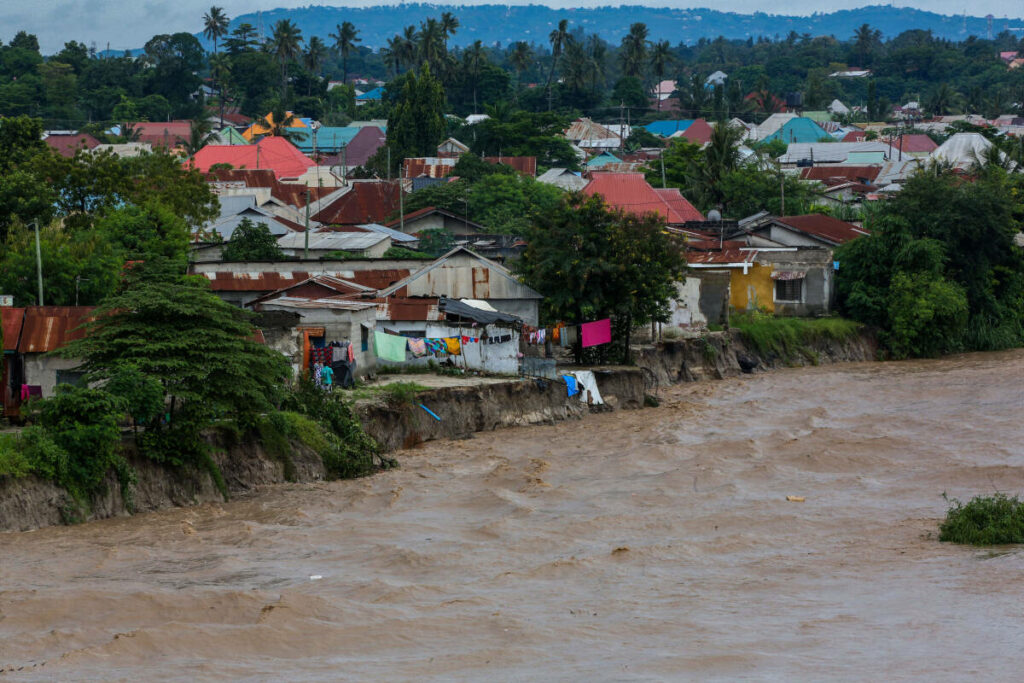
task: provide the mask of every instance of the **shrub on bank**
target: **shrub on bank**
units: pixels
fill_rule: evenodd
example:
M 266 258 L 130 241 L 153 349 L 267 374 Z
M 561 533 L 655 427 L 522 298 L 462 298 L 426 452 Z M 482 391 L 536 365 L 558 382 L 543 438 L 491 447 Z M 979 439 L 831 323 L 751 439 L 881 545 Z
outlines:
M 729 327 L 739 330 L 751 347 L 762 354 L 773 354 L 786 358 L 790 358 L 806 350 L 809 345 L 822 341 L 846 341 L 855 337 L 862 326 L 857 322 L 837 317 L 808 319 L 791 317 L 777 317 L 769 313 L 756 311 L 732 314 Z
M 952 500 L 945 519 L 940 526 L 940 541 L 984 546 L 1013 543 L 1024 543 L 1024 504 L 1016 496 L 1011 498 L 1000 492 L 992 496 L 978 496 L 964 504 L 957 500 Z

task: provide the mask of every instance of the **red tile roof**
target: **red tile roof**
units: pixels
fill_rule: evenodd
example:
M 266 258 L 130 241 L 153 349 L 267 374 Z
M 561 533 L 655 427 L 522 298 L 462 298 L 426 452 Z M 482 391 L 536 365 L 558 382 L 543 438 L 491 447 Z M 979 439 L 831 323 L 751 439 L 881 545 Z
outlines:
M 858 131 L 850 131 L 842 138 L 841 142 L 862 142 L 866 140 L 866 131 L 856 130 Z
M 235 168 L 262 169 L 272 169 L 276 178 L 289 177 L 297 177 L 303 175 L 314 163 L 286 139 L 278 136 L 269 136 L 261 139 L 258 143 L 249 145 L 208 145 L 195 154 L 192 160 L 193 165 L 201 171 L 206 173 L 214 164 L 229 164 Z
M 72 157 L 78 148 L 92 149 L 101 144 L 97 139 L 87 133 L 78 133 L 73 135 L 57 134 L 51 134 L 47 136 L 44 142 L 55 151 L 62 156 L 68 158 Z
M 678 188 L 655 188 L 654 190 L 678 215 L 683 217 L 684 221 L 703 221 L 704 217 L 681 193 Z
M 78 328 L 90 317 L 95 307 L 78 307 L 32 306 L 25 309 L 25 316 L 18 346 L 18 353 L 46 353 L 60 348 L 69 342 L 84 337 L 84 331 Z
M 389 215 L 399 209 L 399 182 L 375 181 L 354 182 L 350 191 L 340 197 L 314 216 L 313 219 L 323 224 L 345 224 L 384 223 Z
M 593 172 L 591 182 L 582 190 L 588 197 L 599 193 L 610 207 L 641 215 L 652 211 L 664 217 L 669 224 L 681 224 L 693 219 L 685 217 L 688 212 L 680 212 L 681 206 L 677 199 L 671 202 L 657 192 L 646 180 L 642 173 L 611 173 Z M 703 220 L 702 217 L 695 220 Z
M 810 214 L 797 216 L 785 216 L 777 218 L 775 222 L 789 227 L 800 232 L 816 237 L 822 240 L 836 245 L 845 243 L 870 233 L 857 226 L 823 214 Z

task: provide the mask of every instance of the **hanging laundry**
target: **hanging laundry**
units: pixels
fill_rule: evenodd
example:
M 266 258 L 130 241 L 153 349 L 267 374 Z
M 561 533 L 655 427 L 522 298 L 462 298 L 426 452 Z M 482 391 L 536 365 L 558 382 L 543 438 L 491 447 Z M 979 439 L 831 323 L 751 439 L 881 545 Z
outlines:
M 461 355 L 461 346 L 459 338 L 445 338 L 444 341 L 446 348 L 447 352 L 452 355 Z
M 406 359 L 406 352 L 407 339 L 404 337 L 392 335 L 378 330 L 374 332 L 374 339 L 375 353 L 378 359 L 396 362 L 404 362 Z
M 537 333 L 537 344 L 544 344 L 546 337 L 546 329 L 539 329 Z
M 596 379 L 592 371 L 580 371 L 573 374 L 579 386 L 581 398 L 581 402 L 591 405 L 601 405 L 604 403 L 597 386 Z
M 571 375 L 563 375 L 562 378 L 566 382 L 568 394 L 568 397 L 571 397 L 575 395 L 579 392 L 576 379 Z
M 572 346 L 576 344 L 578 340 L 578 326 L 574 325 L 566 328 L 563 332 L 563 338 L 566 346 Z
M 410 338 L 408 341 L 408 347 L 413 356 L 418 358 L 427 355 L 427 347 L 425 341 L 419 338 Z
M 586 348 L 606 344 L 611 342 L 611 332 L 610 319 L 605 319 L 587 323 L 581 325 L 581 331 L 582 347 Z

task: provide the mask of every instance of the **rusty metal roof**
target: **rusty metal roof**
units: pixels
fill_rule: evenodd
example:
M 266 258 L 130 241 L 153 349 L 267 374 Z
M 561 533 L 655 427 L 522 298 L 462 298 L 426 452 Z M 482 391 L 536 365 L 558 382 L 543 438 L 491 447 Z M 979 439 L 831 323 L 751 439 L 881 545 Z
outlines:
M 321 223 L 330 224 L 351 224 L 384 223 L 386 217 L 399 208 L 399 183 L 383 181 L 361 181 L 352 184 L 351 190 L 341 196 L 315 215 L 313 219 Z
M 3 348 L 3 352 L 16 351 L 18 346 L 23 324 L 25 308 L 4 307 L 0 309 L 0 317 L 2 317 Z
M 78 328 L 89 319 L 95 307 L 32 307 L 25 308 L 24 322 L 18 346 L 19 353 L 43 353 L 55 350 L 69 342 L 84 337 L 84 331 Z
M 275 291 L 289 287 L 310 278 L 312 274 L 305 272 L 240 272 L 218 271 L 202 273 L 210 280 L 212 291 Z

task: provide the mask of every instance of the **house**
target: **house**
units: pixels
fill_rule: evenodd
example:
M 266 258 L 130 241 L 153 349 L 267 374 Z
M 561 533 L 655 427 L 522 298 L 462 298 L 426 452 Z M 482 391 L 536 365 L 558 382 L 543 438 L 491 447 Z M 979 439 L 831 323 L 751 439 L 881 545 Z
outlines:
M 134 132 L 134 138 L 132 142 L 148 143 L 155 148 L 159 147 L 169 150 L 179 147 L 190 139 L 192 122 L 187 120 L 176 120 L 165 122 L 142 122 L 126 123 L 125 126 L 130 126 Z
M 787 143 L 811 143 L 831 139 L 827 131 L 810 118 L 804 117 L 796 117 L 786 122 L 776 131 L 764 138 L 764 141 L 780 140 Z
M 400 209 L 400 181 L 365 180 L 367 181 L 353 181 L 347 188 L 342 188 L 337 196 L 332 195 L 332 201 L 311 216 L 320 223 L 332 225 L 348 225 L 374 223 L 385 224 L 389 216 Z
M 357 127 L 335 127 L 322 126 L 318 127 L 303 127 L 289 128 L 290 133 L 289 140 L 304 154 L 308 156 L 337 154 L 353 140 L 362 129 Z
M 252 223 L 265 225 L 273 236 L 280 236 L 305 229 L 303 225 L 275 215 L 271 212 L 258 206 L 256 197 L 252 195 L 235 195 L 220 197 L 221 212 L 218 218 L 202 226 L 198 234 L 205 237 L 211 237 L 215 232 L 223 242 L 230 240 L 234 232 L 243 221 L 247 219 Z
M 713 133 L 713 128 L 707 121 L 701 118 L 692 121 L 684 130 L 678 131 L 670 135 L 670 139 L 682 138 L 693 144 L 702 146 L 708 143 Z
M 452 137 L 451 136 L 438 145 L 437 150 L 438 157 L 447 158 L 458 158 L 471 150 L 468 146 Z
M 391 239 L 393 245 L 407 248 L 414 249 L 419 245 L 419 238 L 414 234 L 407 234 L 383 225 L 375 223 L 367 223 L 365 224 L 345 225 L 329 226 L 320 228 L 318 232 L 342 232 L 365 233 L 374 233 L 386 235 Z
M 866 78 L 871 76 L 872 72 L 871 70 L 859 69 L 852 69 L 848 70 L 845 70 L 834 72 L 829 75 L 830 78 Z
M 648 183 L 642 173 L 617 173 L 595 172 L 582 192 L 589 196 L 600 194 L 608 206 L 614 209 L 619 208 L 636 215 L 643 215 L 649 212 L 657 213 L 671 225 L 680 225 L 690 221 L 704 220 L 702 214 L 675 189 L 657 190 Z
M 456 247 L 435 261 L 388 287 L 380 290 L 379 296 L 384 298 L 395 296 L 412 298 L 424 297 L 483 300 L 496 311 L 521 318 L 526 324 L 537 326 L 539 317 L 539 304 L 543 297 L 539 293 L 520 282 L 508 269 L 494 261 L 485 258 L 464 247 Z
M 757 140 L 765 140 L 780 130 L 785 124 L 798 117 L 796 114 L 790 113 L 777 112 L 772 114 L 767 118 L 752 131 L 752 139 Z
M 967 169 L 984 159 L 989 150 L 993 147 L 993 143 L 979 133 L 956 133 L 935 149 L 927 156 L 930 161 L 939 161 L 950 164 L 959 169 Z M 1005 153 L 999 151 L 999 157 L 1004 160 L 1007 158 Z
M 401 231 L 409 235 L 415 235 L 427 230 L 447 230 L 456 235 L 470 235 L 485 234 L 489 232 L 488 228 L 463 216 L 445 209 L 430 206 L 408 213 L 402 218 L 392 220 L 384 224 L 389 228 Z
M 481 158 L 488 163 L 497 165 L 499 164 L 509 166 L 519 173 L 525 175 L 532 177 L 536 177 L 537 167 L 537 159 L 533 156 L 485 156 Z
M 839 116 L 849 115 L 852 111 L 838 99 L 834 99 L 827 107 L 827 111 L 831 114 Z
M 786 153 L 779 158 L 779 163 L 784 166 L 794 166 L 801 167 L 819 164 L 835 164 L 868 165 L 875 163 L 881 163 L 892 158 L 893 149 L 886 143 L 878 141 L 853 143 L 849 142 L 830 142 L 796 143 L 789 144 Z
M 826 165 L 822 166 L 805 167 L 800 169 L 800 178 L 804 180 L 821 182 L 827 185 L 832 185 L 849 182 L 856 182 L 869 185 L 873 185 L 882 167 L 875 165 L 860 166 L 846 165 Z
M 565 138 L 583 150 L 605 149 L 613 149 L 621 147 L 624 141 L 622 137 L 607 126 L 597 123 L 588 118 L 580 118 L 573 122 L 565 132 Z
M 567 191 L 579 191 L 583 189 L 589 181 L 581 177 L 579 173 L 568 170 L 564 168 L 551 168 L 536 179 L 540 182 L 553 185 Z
M 623 161 L 608 151 L 603 151 L 586 162 L 587 169 L 594 170 L 600 169 L 611 163 L 619 163 Z
M 347 177 L 351 170 L 364 165 L 386 143 L 386 135 L 382 129 L 372 125 L 358 127 L 358 132 L 339 152 L 323 157 L 321 163 L 337 170 L 340 177 Z
M 403 163 L 403 178 L 412 178 L 428 177 L 433 178 L 444 178 L 450 175 L 458 159 L 450 157 L 419 157 L 417 158 L 404 158 Z
M 655 99 L 662 101 L 668 99 L 677 88 L 675 80 L 663 80 L 656 84 L 653 90 L 653 95 Z
M 299 232 L 290 232 L 278 238 L 277 243 L 286 256 L 295 257 L 304 257 L 307 252 L 310 258 L 322 258 L 336 252 L 346 252 L 357 258 L 380 258 L 393 245 L 390 236 L 379 232 L 369 231 L 364 232 L 310 231 L 309 233 Z
M 83 306 L 29 306 L 24 308 L 0 307 L 3 334 L 3 414 L 7 417 L 18 417 L 24 394 L 46 398 L 52 397 L 58 384 L 80 384 L 83 374 L 78 368 L 80 361 L 48 355 L 72 341 L 84 337 L 84 331 L 80 328 L 91 316 L 95 308 Z
M 384 91 L 384 87 L 376 87 L 361 94 L 357 91 L 355 98 L 355 105 L 360 106 L 368 103 L 379 102 L 383 99 Z
M 897 137 L 894 141 L 893 147 L 897 152 L 897 158 L 900 154 L 918 158 L 926 157 L 936 150 L 939 146 L 932 138 L 925 134 L 904 134 Z
M 50 131 L 45 133 L 43 140 L 46 145 L 65 158 L 71 158 L 80 149 L 92 149 L 100 145 L 99 141 L 88 133 L 73 131 Z
M 133 142 L 129 143 L 109 144 L 99 144 L 93 147 L 90 151 L 95 154 L 109 153 L 121 158 L 133 158 L 152 153 L 152 146 L 148 143 Z
M 221 145 L 243 145 L 250 144 L 235 128 L 229 127 L 225 127 L 220 130 L 215 132 L 212 140 L 210 144 Z
M 254 122 L 241 133 L 246 140 L 253 141 L 272 132 L 272 127 L 275 123 L 273 112 L 269 112 L 263 119 Z M 294 116 L 293 112 L 286 112 L 286 117 L 292 117 L 293 123 L 293 127 L 305 128 L 308 126 L 299 118 Z
M 835 247 L 862 236 L 869 235 L 868 231 L 856 225 L 822 214 L 809 214 L 805 215 L 776 217 L 747 231 L 749 246 L 769 248 L 778 246 L 797 247 Z
M 649 132 L 660 137 L 669 137 L 676 133 L 685 131 L 688 127 L 694 123 L 694 119 L 681 119 L 677 120 L 666 120 L 656 121 L 641 127 Z
M 206 174 L 215 165 L 226 164 L 235 169 L 269 169 L 273 171 L 276 178 L 296 178 L 303 175 L 307 170 L 315 165 L 313 161 L 304 155 L 284 137 L 276 136 L 264 136 L 256 144 L 246 145 L 208 145 L 199 150 L 191 159 L 191 165 Z

